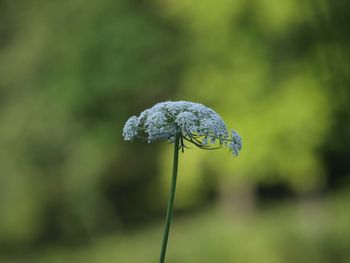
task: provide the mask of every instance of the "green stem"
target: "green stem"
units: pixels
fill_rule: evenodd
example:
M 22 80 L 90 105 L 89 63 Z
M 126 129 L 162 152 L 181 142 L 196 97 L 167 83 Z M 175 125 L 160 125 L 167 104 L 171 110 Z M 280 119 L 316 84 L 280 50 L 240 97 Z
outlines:
M 179 146 L 180 136 L 178 135 L 175 140 L 174 147 L 173 171 L 172 175 L 172 179 L 170 188 L 170 192 L 168 202 L 167 212 L 166 216 L 166 220 L 164 230 L 163 240 L 161 250 L 159 263 L 164 263 L 165 259 L 167 245 L 170 227 L 172 219 L 173 212 L 173 208 L 175 196 L 176 184 L 177 177 L 178 163 Z

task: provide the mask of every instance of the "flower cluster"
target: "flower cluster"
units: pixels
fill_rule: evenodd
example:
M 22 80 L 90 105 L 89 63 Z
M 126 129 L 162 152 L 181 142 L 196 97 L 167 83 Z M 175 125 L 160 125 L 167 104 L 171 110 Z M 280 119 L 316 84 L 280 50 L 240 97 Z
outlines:
M 220 116 L 213 110 L 201 104 L 184 101 L 169 101 L 159 103 L 141 113 L 139 117 L 134 116 L 128 119 L 123 130 L 123 136 L 125 140 L 131 140 L 136 137 L 146 139 L 149 143 L 159 139 L 166 139 L 173 143 L 178 136 L 181 141 L 181 146 L 183 150 L 186 146 L 184 142 L 185 140 L 203 149 L 214 149 L 223 146 L 227 146 L 236 156 L 242 147 L 242 142 L 240 137 L 236 131 L 232 130 L 230 137 L 229 135 L 226 126 Z M 220 146 L 215 148 L 215 144 Z

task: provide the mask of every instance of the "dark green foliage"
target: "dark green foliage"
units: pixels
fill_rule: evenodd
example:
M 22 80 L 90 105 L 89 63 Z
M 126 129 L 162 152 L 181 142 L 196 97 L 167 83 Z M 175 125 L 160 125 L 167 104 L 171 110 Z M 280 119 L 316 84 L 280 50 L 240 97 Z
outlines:
M 180 35 L 174 24 L 160 16 L 154 6 L 146 7 L 140 3 L 127 1 L 80 2 L 76 1 L 6 1 L 2 3 L 0 63 L 1 74 L 0 83 L 1 104 L 0 161 L 2 196 L 0 202 L 4 216 L 0 222 L 0 242 L 9 244 L 13 241 L 29 243 L 46 239 L 71 241 L 85 239 L 87 235 L 125 224 L 123 218 L 145 216 L 150 208 L 144 208 L 148 185 L 155 182 L 156 149 L 140 149 L 139 144 L 128 150 L 123 150 L 121 130 L 127 117 L 143 107 L 173 93 L 177 82 L 177 78 L 184 60 L 179 51 L 182 45 Z M 125 187 L 124 181 L 132 185 L 124 196 L 115 190 Z M 140 162 L 135 152 L 143 153 L 144 162 Z M 141 188 L 136 187 L 138 181 L 143 182 Z M 18 227 L 24 220 L 23 229 Z M 147 175 L 144 171 L 149 171 L 153 175 Z M 127 203 L 128 209 L 121 208 Z

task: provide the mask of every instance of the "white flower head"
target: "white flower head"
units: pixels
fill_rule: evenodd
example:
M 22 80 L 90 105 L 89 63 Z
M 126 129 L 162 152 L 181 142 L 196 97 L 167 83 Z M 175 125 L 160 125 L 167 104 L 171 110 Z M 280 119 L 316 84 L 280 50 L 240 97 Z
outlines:
M 203 149 L 214 149 L 223 146 L 227 146 L 236 156 L 242 147 L 242 142 L 240 136 L 233 129 L 230 137 L 225 124 L 219 115 L 213 110 L 201 104 L 184 101 L 165 101 L 157 104 L 141 113 L 139 117 L 134 116 L 128 119 L 123 129 L 123 136 L 126 141 L 131 140 L 137 137 L 139 138 L 146 139 L 149 143 L 159 139 L 166 139 L 173 143 L 176 137 L 180 137 L 182 151 L 186 146 L 185 141 L 193 144 Z M 218 142 L 219 146 L 213 145 Z

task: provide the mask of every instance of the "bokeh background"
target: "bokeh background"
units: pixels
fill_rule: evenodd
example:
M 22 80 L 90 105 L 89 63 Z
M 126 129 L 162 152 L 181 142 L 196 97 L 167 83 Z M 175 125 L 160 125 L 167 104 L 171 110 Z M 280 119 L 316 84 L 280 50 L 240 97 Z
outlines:
M 238 158 L 233 158 L 226 149 L 208 152 L 197 149 L 186 150 L 180 157 L 179 176 L 175 216 L 171 231 L 167 258 L 169 263 L 243 262 L 247 263 L 350 262 L 350 46 L 350 2 L 345 0 L 191 0 L 146 0 L 88 1 L 0 0 L 0 263 L 118 262 L 149 263 L 158 261 L 172 162 L 172 146 L 165 142 L 149 144 L 136 141 L 124 142 L 121 135 L 122 127 L 127 119 L 158 102 L 168 100 L 188 100 L 202 103 L 216 110 L 230 127 L 235 128 L 243 138 L 243 150 Z

